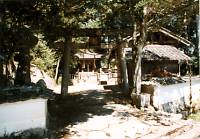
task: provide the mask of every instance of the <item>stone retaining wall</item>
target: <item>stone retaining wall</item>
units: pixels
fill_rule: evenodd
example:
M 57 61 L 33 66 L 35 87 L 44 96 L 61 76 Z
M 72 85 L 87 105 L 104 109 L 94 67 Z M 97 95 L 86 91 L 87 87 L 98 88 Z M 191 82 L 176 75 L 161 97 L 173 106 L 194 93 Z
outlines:
M 143 92 L 151 94 L 152 105 L 156 108 L 160 110 L 163 110 L 167 112 L 177 113 L 185 109 L 186 106 L 189 106 L 190 85 L 189 82 L 185 82 L 187 83 L 182 83 L 170 85 L 162 86 L 144 85 L 142 89 L 143 91 Z M 192 105 L 196 108 L 200 107 L 200 82 L 199 80 L 197 81 L 192 81 L 191 85 L 192 99 Z

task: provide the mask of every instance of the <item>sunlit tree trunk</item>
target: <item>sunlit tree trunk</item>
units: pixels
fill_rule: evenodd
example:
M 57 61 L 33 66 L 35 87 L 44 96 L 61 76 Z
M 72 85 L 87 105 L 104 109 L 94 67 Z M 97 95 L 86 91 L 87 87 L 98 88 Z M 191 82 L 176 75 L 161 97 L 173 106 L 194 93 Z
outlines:
M 199 68 L 199 76 L 200 74 L 200 8 L 199 11 L 199 15 L 197 16 L 197 20 L 198 34 L 198 53 L 199 61 L 198 59 L 199 62 L 199 66 L 198 64 Z M 199 2 L 199 9 L 200 7 L 200 0 Z
M 131 94 L 133 95 L 135 94 L 139 94 L 141 89 L 139 88 L 141 88 L 140 83 L 141 85 L 141 62 L 142 48 L 141 46 L 136 44 L 137 38 L 136 39 L 137 25 L 135 21 L 134 26 L 133 38 L 132 49 L 132 71 L 133 75 L 132 73 L 132 78 L 129 79 L 132 79 L 130 86 L 131 90 Z
M 133 51 L 134 51 L 132 57 L 133 59 L 132 60 L 133 64 L 132 62 L 133 68 L 132 66 L 133 70 L 132 68 L 133 72 L 133 76 L 132 80 L 133 79 L 132 83 L 133 83 L 131 87 L 132 91 L 132 94 L 139 94 L 141 91 L 141 67 L 142 51 L 142 46 L 140 45 L 136 46 L 134 46 Z
M 122 82 L 123 88 L 125 92 L 128 92 L 129 87 L 128 82 L 128 77 L 127 66 L 126 61 L 124 48 L 125 46 L 124 45 L 126 44 L 122 43 L 121 46 L 122 44 L 121 48 L 122 46 L 121 53 L 121 64 L 120 62 L 121 66 L 121 70 Z
M 57 62 L 56 71 L 54 79 L 56 82 L 57 84 L 58 82 L 58 75 L 59 67 L 61 59 L 60 57 Z
M 136 94 L 140 94 L 141 92 L 141 66 L 142 54 L 142 50 L 146 43 L 146 21 L 145 17 L 146 13 L 145 14 L 146 10 L 145 12 L 146 9 L 144 7 L 144 13 L 143 22 L 141 28 L 140 27 L 141 33 L 141 39 L 140 44 L 138 44 L 136 43 L 137 39 L 136 35 L 137 26 L 136 21 L 134 24 L 133 42 L 132 47 L 133 55 L 132 53 L 133 70 L 133 79 L 132 77 L 133 83 L 131 87 L 132 90 L 131 93 L 132 96 Z

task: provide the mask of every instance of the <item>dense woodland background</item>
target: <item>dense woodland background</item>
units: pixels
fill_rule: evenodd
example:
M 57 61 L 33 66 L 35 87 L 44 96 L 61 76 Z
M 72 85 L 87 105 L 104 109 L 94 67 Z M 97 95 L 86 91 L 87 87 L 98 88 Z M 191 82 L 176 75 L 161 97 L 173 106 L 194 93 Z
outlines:
M 89 0 L 75 0 L 71 1 L 65 0 L 0 0 L 0 55 L 4 57 L 3 61 L 7 63 L 14 58 L 18 60 L 24 66 L 24 58 L 29 60 L 43 70 L 54 76 L 57 62 L 62 56 L 63 52 L 63 46 L 54 46 L 55 42 L 64 42 L 67 37 L 72 36 L 72 32 L 79 29 L 94 28 L 100 28 L 104 30 L 111 30 L 116 29 L 123 30 L 127 29 L 132 30 L 134 39 L 131 47 L 137 51 L 133 54 L 134 60 L 134 65 L 133 69 L 134 73 L 134 81 L 136 81 L 138 77 L 137 67 L 140 66 L 139 61 L 141 58 L 141 53 L 140 51 L 146 43 L 146 33 L 160 27 L 164 27 L 185 38 L 192 42 L 195 45 L 190 47 L 181 46 L 182 50 L 193 59 L 192 66 L 193 74 L 198 74 L 198 34 L 197 30 L 199 6 L 197 0 L 166 0 L 162 1 L 158 0 L 95 0 L 97 1 Z M 123 31 L 111 36 L 118 42 L 120 42 L 124 35 Z M 76 59 L 72 59 L 70 66 L 72 68 L 77 64 Z M 85 41 L 84 39 L 77 38 L 72 40 L 78 42 Z M 72 55 L 79 50 L 73 48 L 71 55 Z M 23 59 L 19 59 L 19 54 L 24 54 Z M 26 67 L 21 66 L 23 71 Z M 28 56 L 29 52 L 30 51 L 31 56 Z

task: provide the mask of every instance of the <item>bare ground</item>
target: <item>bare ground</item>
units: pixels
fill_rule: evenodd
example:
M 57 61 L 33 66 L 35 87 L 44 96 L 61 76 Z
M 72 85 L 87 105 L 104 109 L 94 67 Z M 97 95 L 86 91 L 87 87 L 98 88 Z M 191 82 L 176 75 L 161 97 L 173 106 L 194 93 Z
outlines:
M 200 138 L 200 123 L 195 121 L 189 120 L 182 120 L 180 114 L 172 114 L 156 111 L 152 108 L 138 109 L 131 105 L 131 100 L 129 95 L 125 93 L 117 86 L 108 86 L 106 87 L 95 84 L 81 83 L 75 86 L 69 86 L 69 93 L 66 97 L 62 97 L 59 95 L 61 86 L 55 86 L 53 79 L 38 70 L 33 70 L 32 80 L 35 84 L 39 79 L 44 79 L 48 88 L 53 90 L 57 94 L 55 98 L 48 101 L 48 129 L 46 135 L 42 131 L 42 136 L 38 136 L 38 134 L 30 134 L 29 131 L 23 133 L 15 137 L 11 136 L 1 138 L 12 139 L 27 139 L 25 138 L 34 139 L 99 139 L 168 139 L 196 139 Z
M 144 109 L 138 109 L 131 105 L 131 101 L 129 95 L 122 92 L 119 87 L 115 86 L 105 88 L 107 89 L 99 88 L 95 89 L 91 86 L 81 92 L 81 91 L 70 93 L 67 97 L 63 98 L 57 95 L 55 99 L 48 102 L 49 120 L 49 128 L 47 138 L 54 139 L 58 138 L 69 139 L 136 139 L 169 139 L 173 138 L 180 139 L 178 138 L 195 139 L 200 138 L 200 123 L 190 120 L 182 120 L 180 114 L 172 114 L 156 111 L 152 108 Z M 76 86 L 71 90 L 75 91 L 76 89 L 80 90 L 80 87 Z

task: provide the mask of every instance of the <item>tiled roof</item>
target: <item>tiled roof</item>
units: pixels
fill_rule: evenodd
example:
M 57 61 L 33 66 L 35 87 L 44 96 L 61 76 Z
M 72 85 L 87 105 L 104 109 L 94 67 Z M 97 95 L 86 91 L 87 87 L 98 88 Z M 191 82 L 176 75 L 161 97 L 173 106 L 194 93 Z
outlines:
M 185 54 L 183 54 L 185 53 L 181 51 L 176 48 L 176 47 L 168 45 L 148 45 L 144 47 L 143 50 L 144 56 L 145 56 L 145 53 L 148 53 L 156 58 L 164 59 L 175 60 L 191 60 L 191 58 Z M 145 57 L 142 57 L 144 58 L 145 58 Z
M 167 60 L 165 59 L 171 60 L 186 61 L 191 60 L 191 58 L 175 47 L 170 45 L 148 45 L 144 47 L 143 50 L 142 54 L 142 58 L 146 60 Z M 131 53 L 132 49 L 130 48 L 125 48 L 127 59 L 130 59 L 132 54 Z
M 82 58 L 87 59 L 98 59 L 102 57 L 102 54 L 94 53 L 96 52 L 91 52 L 87 50 L 86 51 L 80 52 L 75 54 L 75 56 L 76 56 L 80 59 L 84 59 Z

